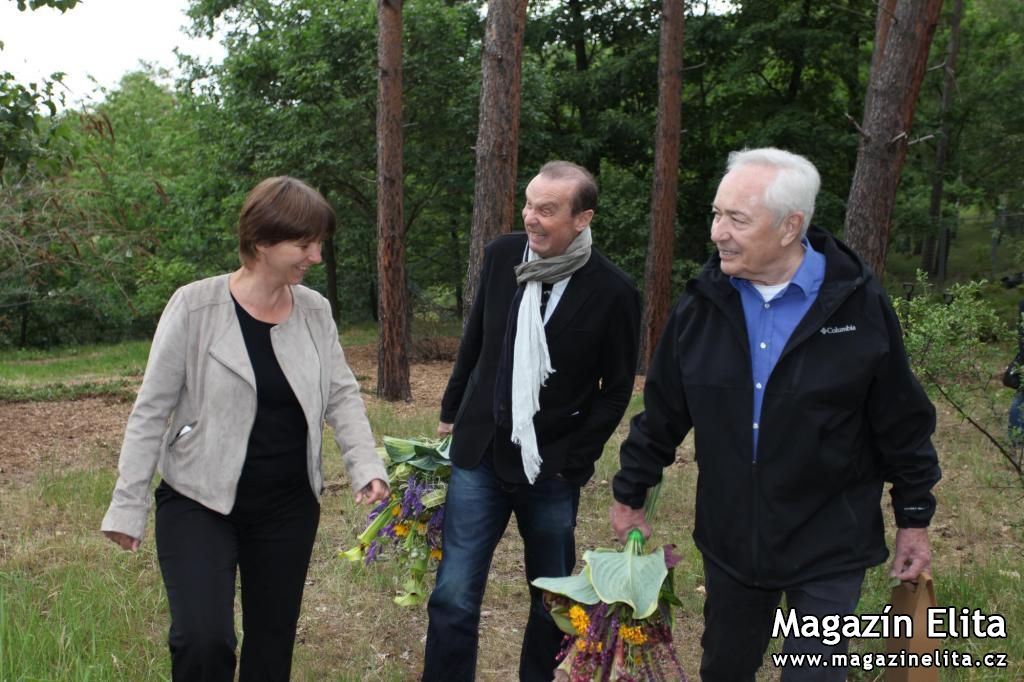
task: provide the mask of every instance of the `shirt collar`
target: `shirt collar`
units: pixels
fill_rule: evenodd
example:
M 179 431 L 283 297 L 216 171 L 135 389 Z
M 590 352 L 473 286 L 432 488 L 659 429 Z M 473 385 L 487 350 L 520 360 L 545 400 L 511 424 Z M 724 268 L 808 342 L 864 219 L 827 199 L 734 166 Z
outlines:
M 805 296 L 816 295 L 824 279 L 825 269 L 825 259 L 822 253 L 816 251 L 805 237 L 802 241 L 805 252 L 803 260 L 792 278 L 791 283 L 799 287 Z
M 812 296 L 817 294 L 824 280 L 825 268 L 825 260 L 824 255 L 814 249 L 805 236 L 801 242 L 804 249 L 804 257 L 790 281 L 789 285 L 796 285 L 805 296 Z M 753 289 L 753 285 L 747 280 L 730 276 L 730 282 L 737 290 L 744 285 Z M 788 285 L 785 291 L 789 291 Z

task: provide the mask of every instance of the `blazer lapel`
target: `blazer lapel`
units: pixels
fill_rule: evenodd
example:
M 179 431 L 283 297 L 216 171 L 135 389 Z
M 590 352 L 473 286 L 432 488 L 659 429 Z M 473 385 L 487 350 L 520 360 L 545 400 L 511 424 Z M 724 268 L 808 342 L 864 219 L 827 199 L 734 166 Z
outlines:
M 549 340 L 559 335 L 576 316 L 585 305 L 595 291 L 591 278 L 596 268 L 595 260 L 592 256 L 587 263 L 573 274 L 548 322 L 545 326 L 546 335 Z

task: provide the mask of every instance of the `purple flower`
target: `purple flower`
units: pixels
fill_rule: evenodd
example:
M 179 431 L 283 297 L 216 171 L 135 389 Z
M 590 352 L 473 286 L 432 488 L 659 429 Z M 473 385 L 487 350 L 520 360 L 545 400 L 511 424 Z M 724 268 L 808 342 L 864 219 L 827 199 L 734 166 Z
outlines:
M 378 503 L 371 511 L 368 515 L 368 521 L 372 521 L 378 517 L 390 503 L 390 498 L 386 498 Z
M 436 508 L 428 521 L 426 534 L 429 546 L 440 550 L 442 541 L 442 533 L 444 521 L 444 514 L 445 506 L 443 504 Z
M 402 515 L 403 518 L 417 518 L 426 510 L 422 502 L 422 496 L 432 487 L 427 483 L 418 483 L 415 476 L 411 476 L 406 480 L 405 489 L 401 503 Z
M 367 565 L 374 561 L 379 557 L 381 549 L 380 545 L 376 539 L 370 543 L 367 549 L 364 562 Z

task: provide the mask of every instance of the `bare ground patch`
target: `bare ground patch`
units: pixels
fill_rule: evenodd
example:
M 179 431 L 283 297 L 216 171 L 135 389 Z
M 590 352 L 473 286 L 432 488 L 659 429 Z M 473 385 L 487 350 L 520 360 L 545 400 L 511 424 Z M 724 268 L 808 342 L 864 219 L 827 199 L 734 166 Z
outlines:
M 0 402 L 0 488 L 19 484 L 32 479 L 38 471 L 89 466 L 92 462 L 89 453 L 101 452 L 115 464 L 131 402 L 111 397 L 96 397 L 67 401 L 23 402 Z M 451 369 L 451 361 L 430 361 L 412 365 L 410 381 L 413 402 L 393 405 L 398 413 L 428 406 L 438 406 Z M 364 399 L 369 405 L 380 401 L 375 397 L 377 350 L 375 346 L 355 346 L 346 349 L 346 357 L 364 392 Z
M 117 452 L 131 403 L 109 397 L 80 399 L 72 401 L 0 403 L 0 472 L 0 488 L 20 484 L 32 479 L 40 470 L 56 470 L 86 466 L 93 463 L 89 454 L 98 450 L 104 452 Z

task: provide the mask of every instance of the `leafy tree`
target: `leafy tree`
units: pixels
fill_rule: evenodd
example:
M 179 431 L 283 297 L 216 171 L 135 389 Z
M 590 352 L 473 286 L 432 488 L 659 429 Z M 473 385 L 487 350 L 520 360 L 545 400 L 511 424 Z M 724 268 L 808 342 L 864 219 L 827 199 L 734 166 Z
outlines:
M 953 26 L 944 21 L 936 35 L 929 63 L 935 65 L 926 75 L 916 114 L 915 139 L 921 142 L 910 146 L 893 215 L 892 247 L 906 253 L 920 253 L 923 266 L 934 262 L 925 239 L 935 234 L 936 224 L 949 230 L 950 248 L 955 250 L 960 212 L 973 209 L 979 214 L 970 219 L 992 221 L 992 277 L 997 277 L 999 261 L 1013 265 L 1018 262 L 1010 251 L 997 261 L 996 255 L 1014 231 L 1014 214 L 1024 213 L 1024 192 L 1019 178 L 1024 177 L 1024 113 L 1011 103 L 1024 86 L 1024 72 L 1011 66 L 1024 56 L 1024 6 L 1011 0 L 966 0 L 960 30 L 960 48 L 953 74 L 938 66 L 946 65 Z M 941 179 L 943 202 L 939 214 L 929 210 L 934 183 Z M 939 146 L 946 144 L 946 161 L 942 170 L 938 168 Z M 942 111 L 944 91 L 950 94 L 947 109 Z M 954 82 L 950 89 L 945 85 L 951 74 Z
M 0 225 L 0 235 L 10 247 L 0 257 L 0 299 L 14 314 L 0 337 L 23 346 L 113 339 L 150 330 L 173 289 L 202 274 L 221 271 L 227 262 L 236 261 L 230 234 L 211 233 L 195 216 L 199 188 L 208 185 L 202 167 L 193 161 L 200 142 L 194 132 L 190 111 L 183 109 L 173 94 L 153 81 L 157 74 L 137 72 L 126 76 L 104 101 L 87 110 L 65 113 L 61 122 L 68 160 L 55 175 L 37 161 L 0 192 L 0 210 L 6 214 Z
M 201 134 L 211 142 L 208 162 L 226 178 L 245 186 L 266 175 L 285 174 L 300 176 L 321 190 L 334 205 L 340 220 L 335 242 L 339 287 L 348 314 L 355 318 L 377 314 L 375 205 L 376 27 L 375 7 L 361 2 L 329 2 L 325 0 L 238 3 L 210 1 L 194 3 L 192 13 L 200 30 L 217 20 L 226 35 L 227 57 L 222 65 L 193 68 L 189 86 L 196 106 L 204 112 Z M 473 39 L 480 20 L 472 4 L 449 5 L 441 0 L 405 1 L 403 8 L 405 179 L 404 218 L 412 292 L 422 292 L 436 282 L 445 282 L 453 292 L 461 280 L 462 251 L 451 247 L 452 221 L 465 228 L 471 208 L 471 161 L 475 106 L 465 95 L 474 91 L 476 46 Z
M 823 176 L 815 223 L 837 232 L 843 220 L 850 176 L 856 156 L 857 135 L 847 116 L 863 109 L 864 65 L 869 56 L 874 3 L 862 0 L 847 0 L 843 2 L 749 0 L 734 13 L 698 15 L 688 19 L 684 80 L 685 128 L 682 143 L 681 196 L 690 198 L 682 207 L 684 225 L 698 229 L 684 230 L 683 253 L 693 259 L 704 260 L 709 231 L 709 209 L 729 151 L 750 147 L 777 146 L 802 154 L 813 161 Z
M 1014 331 L 1007 327 L 983 296 L 985 282 L 955 283 L 943 297 L 930 285 L 924 272 L 918 271 L 918 295 L 910 299 L 894 299 L 894 306 L 903 326 L 907 353 L 915 373 L 924 387 L 954 409 L 957 414 L 986 438 L 1016 475 L 1020 484 L 1024 484 L 1024 462 L 1019 449 L 1010 442 L 1006 427 L 1005 397 L 1002 390 L 992 390 L 998 383 L 987 360 L 990 356 L 985 345 L 995 340 L 1006 340 L 1014 337 Z
M 62 161 L 49 150 L 49 142 L 55 137 L 60 137 L 65 133 L 55 127 L 57 110 L 64 104 L 63 92 L 55 87 L 61 81 L 63 74 L 58 72 L 38 83 L 20 84 L 11 72 L 0 71 L 0 187 L 8 181 L 5 171 L 10 163 L 19 173 L 25 173 L 30 163 L 36 161 L 46 165 L 48 171 L 55 172 Z M 29 7 L 33 10 L 43 7 L 51 7 L 63 12 L 74 7 L 80 0 L 14 0 L 19 10 L 24 11 Z M 49 112 L 49 118 L 42 117 L 39 112 L 44 108 Z M 3 43 L 0 39 L 0 52 L 3 48 Z

